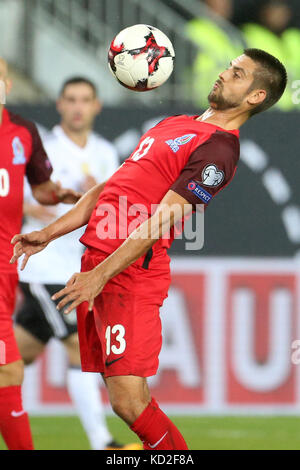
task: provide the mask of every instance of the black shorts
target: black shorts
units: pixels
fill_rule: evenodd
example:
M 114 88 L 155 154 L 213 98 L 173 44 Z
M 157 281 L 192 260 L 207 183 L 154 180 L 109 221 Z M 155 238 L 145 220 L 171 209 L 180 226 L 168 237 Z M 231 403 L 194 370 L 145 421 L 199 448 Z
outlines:
M 66 286 L 62 285 L 31 283 L 24 283 L 20 282 L 19 285 L 23 294 L 23 300 L 19 308 L 16 313 L 15 323 L 21 326 L 39 340 L 46 344 L 50 338 L 54 337 L 61 340 L 68 338 L 72 334 L 77 332 L 76 310 L 72 311 L 69 315 L 65 315 L 55 307 L 59 301 L 50 300 L 52 295 Z

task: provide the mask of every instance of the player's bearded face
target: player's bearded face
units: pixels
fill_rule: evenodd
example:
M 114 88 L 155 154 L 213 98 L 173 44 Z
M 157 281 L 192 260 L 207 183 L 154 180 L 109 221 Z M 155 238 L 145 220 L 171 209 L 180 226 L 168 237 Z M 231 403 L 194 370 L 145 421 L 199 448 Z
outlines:
M 256 66 L 254 62 L 250 58 L 243 54 L 232 61 L 227 69 L 219 75 L 219 79 L 215 83 L 211 91 L 208 96 L 208 100 L 211 106 L 212 107 L 219 110 L 224 110 L 232 108 L 236 108 L 240 106 L 244 103 L 246 98 L 249 93 L 250 87 L 253 83 L 254 73 Z
M 217 80 L 217 81 L 208 96 L 208 100 L 211 106 L 219 110 L 224 110 L 240 106 L 244 98 L 244 94 L 242 97 L 235 97 L 232 93 L 227 97 L 224 91 L 224 86 L 221 81 L 222 80 Z

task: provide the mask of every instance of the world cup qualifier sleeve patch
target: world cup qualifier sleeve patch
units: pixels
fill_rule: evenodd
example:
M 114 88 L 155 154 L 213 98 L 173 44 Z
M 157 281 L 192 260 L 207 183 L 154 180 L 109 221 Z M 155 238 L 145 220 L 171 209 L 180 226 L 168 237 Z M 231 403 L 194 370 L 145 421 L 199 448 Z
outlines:
M 212 198 L 212 195 L 210 194 L 203 188 L 197 183 L 194 181 L 190 181 L 187 186 L 187 189 L 190 191 L 203 202 L 205 203 L 209 203 Z
M 202 172 L 202 183 L 203 185 L 212 187 L 219 186 L 224 180 L 225 176 L 223 171 L 218 169 L 218 167 L 214 164 L 210 164 L 205 166 L 204 170 Z

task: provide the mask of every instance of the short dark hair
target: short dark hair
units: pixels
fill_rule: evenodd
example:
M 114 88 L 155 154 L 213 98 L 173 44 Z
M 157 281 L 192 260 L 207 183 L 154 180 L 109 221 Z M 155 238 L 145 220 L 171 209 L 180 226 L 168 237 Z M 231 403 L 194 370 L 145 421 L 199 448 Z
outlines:
M 85 77 L 79 76 L 74 76 L 76 77 L 72 77 L 66 80 L 63 84 L 60 91 L 60 95 L 61 97 L 64 93 L 66 88 L 70 85 L 79 84 L 83 83 L 86 84 L 91 87 L 95 96 L 99 95 L 98 94 L 98 91 L 96 85 L 89 79 Z
M 258 65 L 254 73 L 254 80 L 248 91 L 249 92 L 255 89 L 260 88 L 266 90 L 266 97 L 262 103 L 257 106 L 250 112 L 250 116 L 265 111 L 276 103 L 281 97 L 285 90 L 287 83 L 287 73 L 285 67 L 277 58 L 263 50 L 252 48 L 244 49 L 244 54 L 249 57 Z

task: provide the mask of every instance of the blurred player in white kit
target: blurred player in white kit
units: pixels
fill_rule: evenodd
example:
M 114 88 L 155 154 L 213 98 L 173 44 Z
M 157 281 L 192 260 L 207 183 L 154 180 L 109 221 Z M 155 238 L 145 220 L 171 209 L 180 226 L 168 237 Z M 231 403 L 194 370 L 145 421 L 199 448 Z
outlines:
M 61 340 L 66 349 L 69 361 L 69 368 L 67 374 L 67 387 L 93 449 L 140 449 L 140 444 L 129 444 L 124 446 L 114 441 L 106 426 L 104 411 L 99 392 L 99 375 L 81 372 L 79 348 L 75 309 L 72 316 L 65 316 L 56 309 L 55 302 L 51 300 L 51 296 L 63 287 L 73 272 L 79 271 L 82 248 L 79 239 L 84 230 L 79 229 L 54 242 L 48 250 L 42 252 L 32 259 L 26 271 L 19 271 L 20 279 L 20 286 L 24 296 L 24 300 L 16 316 L 15 334 L 21 354 L 25 364 L 30 364 L 42 353 L 48 341 L 54 337 Z M 84 193 L 96 184 L 106 181 L 116 170 L 119 165 L 117 154 L 112 144 L 92 131 L 94 120 L 101 110 L 101 106 L 95 85 L 88 79 L 81 77 L 74 77 L 64 82 L 57 104 L 57 109 L 61 117 L 61 123 L 55 126 L 51 132 L 44 137 L 44 145 L 53 167 L 53 180 Z M 22 229 L 25 233 L 41 229 L 50 222 L 64 214 L 68 209 L 67 205 L 60 204 L 54 208 L 37 205 L 33 198 L 27 185 L 25 191 L 24 214 L 26 218 Z

